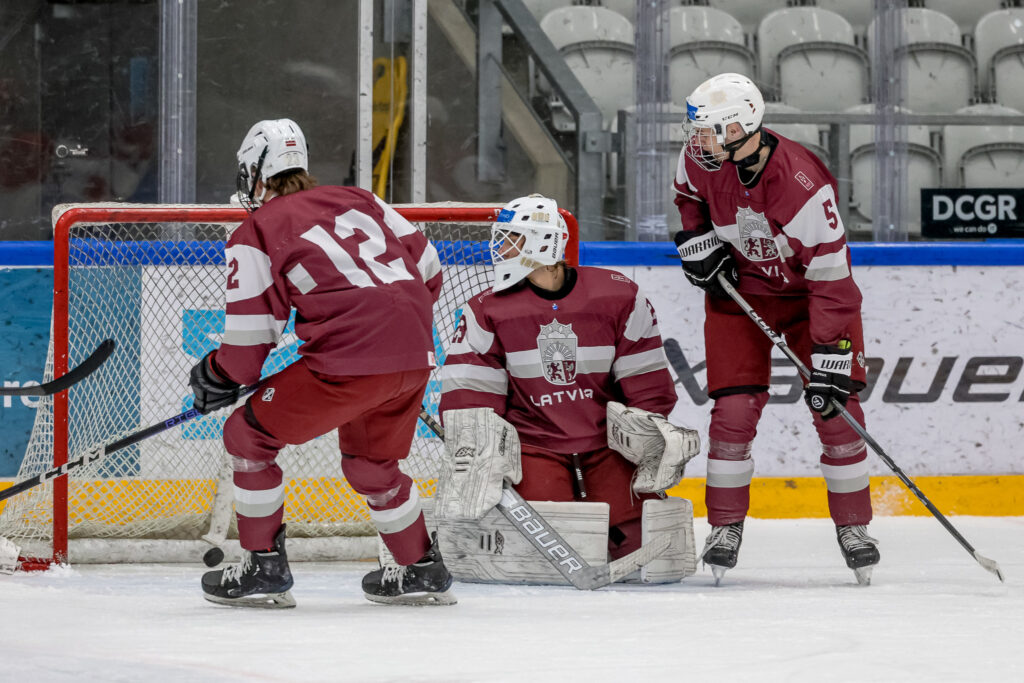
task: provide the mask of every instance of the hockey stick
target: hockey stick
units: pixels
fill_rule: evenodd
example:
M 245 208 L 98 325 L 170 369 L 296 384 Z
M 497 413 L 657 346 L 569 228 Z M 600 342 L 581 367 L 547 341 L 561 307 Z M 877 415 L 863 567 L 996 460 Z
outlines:
M 876 453 L 901 481 L 925 506 L 946 529 L 972 556 L 983 568 L 997 576 L 1002 583 L 1004 578 L 998 563 L 981 555 L 956 529 L 870 435 L 845 408 L 840 402 L 832 398 L 832 405 L 852 428 Z M 806 366 L 788 346 L 784 339 L 767 324 L 738 292 L 722 273 L 718 273 L 717 278 L 722 287 L 774 344 L 796 367 L 805 380 L 811 376 Z
M 115 452 L 149 438 L 202 415 L 197 409 L 193 408 L 166 420 L 135 432 L 114 442 L 89 449 L 83 456 L 59 466 L 54 467 L 30 478 L 17 483 L 0 492 L 0 502 L 25 491 L 45 483 L 50 480 L 68 474 L 74 470 L 83 468 Z M 241 388 L 239 398 L 255 391 L 261 384 L 260 383 Z
M 0 396 L 48 396 L 61 392 L 87 377 L 104 363 L 114 350 L 116 345 L 113 339 L 107 339 L 101 343 L 91 355 L 80 364 L 62 376 L 51 381 L 40 385 L 14 388 L 0 387 Z
M 619 580 L 649 563 L 667 549 L 671 541 L 669 534 L 661 534 L 637 550 L 608 564 L 592 566 L 538 513 L 522 497 L 508 482 L 504 480 L 501 498 L 497 507 L 508 520 L 562 576 L 576 588 L 582 590 L 595 590 Z M 424 408 L 418 417 L 439 437 L 444 440 L 444 429 Z

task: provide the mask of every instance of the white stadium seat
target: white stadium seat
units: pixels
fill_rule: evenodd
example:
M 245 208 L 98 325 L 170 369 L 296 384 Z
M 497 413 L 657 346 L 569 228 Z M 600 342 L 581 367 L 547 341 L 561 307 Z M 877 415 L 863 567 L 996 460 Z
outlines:
M 938 188 L 942 183 L 942 158 L 931 145 L 931 136 L 927 126 L 923 125 L 905 126 L 906 144 L 906 182 L 903 205 L 903 216 L 911 234 L 920 235 L 920 188 Z M 868 124 L 855 124 L 850 126 L 850 147 L 852 186 L 851 211 L 851 230 L 871 231 L 873 190 L 875 183 L 876 156 L 875 151 L 875 127 Z M 846 113 L 861 114 L 874 112 L 874 104 L 865 104 L 848 109 Z M 900 113 L 908 113 L 906 109 L 900 108 Z
M 979 21 L 975 30 L 975 52 L 977 59 L 980 90 L 987 100 L 1018 109 L 1024 109 L 1024 8 L 1002 10 L 985 15 Z
M 832 11 L 844 17 L 851 25 L 857 37 L 865 35 L 867 28 L 874 16 L 874 0 L 817 0 L 815 4 L 818 8 Z
M 745 32 L 754 35 L 762 19 L 770 13 L 776 10 L 786 8 L 789 4 L 788 0 L 709 0 L 708 4 L 712 7 L 726 12 L 738 20 L 744 28 Z
M 864 102 L 868 92 L 868 63 L 866 53 L 856 46 L 852 27 L 845 19 L 836 13 L 814 7 L 795 7 L 774 11 L 763 19 L 758 30 L 761 81 L 775 89 L 782 101 L 805 111 L 839 111 Z
M 784 137 L 799 143 L 814 152 L 829 168 L 831 163 L 827 149 L 821 145 L 820 131 L 817 125 L 810 123 L 776 123 L 766 122 L 765 127 Z M 766 102 L 765 112 L 768 117 L 774 113 L 803 113 L 799 109 L 784 103 Z
M 699 6 L 687 6 L 672 8 L 669 15 L 670 33 L 670 60 L 669 73 L 670 93 L 673 100 L 682 102 L 700 83 L 715 75 L 728 72 L 743 74 L 756 81 L 755 55 L 745 46 L 743 28 L 736 19 L 722 11 L 711 7 Z
M 945 177 L 944 185 L 954 187 L 1020 187 L 1024 171 L 1024 126 L 1000 125 L 985 126 L 947 126 L 943 129 Z M 1020 111 L 996 104 L 978 104 L 959 110 L 958 114 L 984 114 L 1021 115 Z
M 621 15 L 603 7 L 591 6 L 571 6 L 550 11 L 540 23 L 542 29 L 564 57 L 567 64 L 602 112 L 605 128 L 615 118 L 617 111 L 634 103 L 635 81 L 634 31 L 631 23 Z
M 901 11 L 907 44 L 898 57 L 905 68 L 906 84 L 903 106 L 917 113 L 949 113 L 972 103 L 976 96 L 975 60 L 973 54 L 962 46 L 960 30 L 952 19 L 945 15 L 926 8 L 908 8 Z M 868 52 L 872 53 L 871 47 L 875 42 L 876 23 L 874 19 L 868 29 Z
M 951 18 L 958 26 L 963 34 L 970 34 L 982 16 L 1003 8 L 1004 0 L 925 0 L 924 4 L 925 8 L 939 12 Z

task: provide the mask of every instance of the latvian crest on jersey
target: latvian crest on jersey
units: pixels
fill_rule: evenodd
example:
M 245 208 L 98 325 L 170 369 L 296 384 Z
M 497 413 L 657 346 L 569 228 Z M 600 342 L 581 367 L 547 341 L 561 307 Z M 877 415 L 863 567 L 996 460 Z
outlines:
M 744 255 L 749 261 L 764 261 L 778 259 L 779 253 L 767 220 L 763 213 L 755 212 L 748 207 L 742 207 L 737 212 L 736 217 L 741 248 Z
M 541 326 L 537 339 L 543 373 L 548 382 L 558 385 L 567 385 L 573 383 L 576 375 L 578 338 L 572 330 L 571 325 L 564 325 L 554 320 L 550 324 Z

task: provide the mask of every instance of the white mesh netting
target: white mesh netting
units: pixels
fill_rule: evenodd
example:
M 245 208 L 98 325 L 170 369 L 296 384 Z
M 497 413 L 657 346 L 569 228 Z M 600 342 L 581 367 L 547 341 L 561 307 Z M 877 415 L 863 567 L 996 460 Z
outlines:
M 95 222 L 86 215 L 70 227 L 66 331 L 56 317 L 43 382 L 54 376 L 54 335 L 67 334 L 68 368 L 82 362 L 106 337 L 115 339 L 118 349 L 95 373 L 69 390 L 67 457 L 71 461 L 96 444 L 106 444 L 191 408 L 188 372 L 198 359 L 218 344 L 224 325 L 224 241 L 237 223 L 205 222 L 200 209 L 186 221 L 154 222 L 134 216 L 131 222 Z M 230 468 L 221 441 L 221 429 L 229 410 L 190 421 L 115 453 L 69 476 L 67 502 L 71 561 L 196 559 L 197 540 L 210 531 L 216 512 L 229 521 L 232 498 Z M 362 539 L 338 556 L 370 556 L 376 553 L 373 528 L 361 497 L 342 478 L 335 432 L 304 445 L 286 448 L 278 458 L 286 477 L 285 517 L 290 538 Z M 440 365 L 463 302 L 490 284 L 490 268 L 486 265 L 488 221 L 430 220 L 416 223 L 436 245 L 445 269 L 445 285 L 435 309 L 434 332 Z M 22 546 L 24 557 L 52 557 L 54 536 L 54 485 L 50 482 L 9 499 L 0 516 L 0 533 Z M 34 428 L 17 482 L 54 467 L 55 404 L 52 396 L 40 399 Z M 441 442 L 421 424 L 403 469 L 416 479 L 424 496 L 432 496 Z M 282 342 L 268 359 L 263 374 L 272 374 L 297 358 L 298 341 L 290 320 Z M 435 414 L 440 384 L 432 377 L 423 403 Z M 178 559 L 172 549 L 189 540 L 185 557 Z M 430 206 L 419 206 L 415 218 L 430 216 Z M 331 551 L 315 551 L 313 556 L 326 557 Z

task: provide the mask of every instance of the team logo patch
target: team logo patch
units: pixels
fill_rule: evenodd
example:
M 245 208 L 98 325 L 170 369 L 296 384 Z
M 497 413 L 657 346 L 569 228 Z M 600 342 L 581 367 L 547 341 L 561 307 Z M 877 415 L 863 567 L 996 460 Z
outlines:
M 742 207 L 737 212 L 736 217 L 739 234 L 740 247 L 745 257 L 751 261 L 764 261 L 773 260 L 779 258 L 779 252 L 770 229 L 768 220 L 763 213 L 755 212 L 748 207 Z
M 261 400 L 264 402 L 271 402 L 274 396 L 275 392 L 275 388 L 272 387 L 265 389 L 261 396 Z
M 798 171 L 794 177 L 805 189 L 809 191 L 813 189 L 814 184 L 806 175 L 803 171 Z
M 568 385 L 574 382 L 577 369 L 577 358 L 578 338 L 572 330 L 571 325 L 563 325 L 556 320 L 549 324 L 541 326 L 537 339 L 543 373 L 546 380 L 550 383 L 558 385 Z

